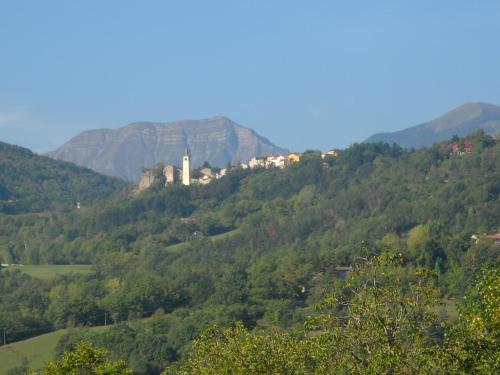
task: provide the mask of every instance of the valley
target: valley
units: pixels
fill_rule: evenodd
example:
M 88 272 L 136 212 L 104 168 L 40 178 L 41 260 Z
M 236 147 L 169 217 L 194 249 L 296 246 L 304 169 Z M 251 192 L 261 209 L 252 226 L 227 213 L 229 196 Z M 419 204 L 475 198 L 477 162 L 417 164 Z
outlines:
M 468 136 L 473 145 L 471 151 L 455 154 L 452 147 L 456 140 L 436 144 L 430 148 L 410 151 L 380 143 L 354 145 L 327 159 L 315 151 L 303 153 L 299 161 L 284 168 L 229 168 L 226 175 L 205 185 L 153 184 L 139 194 L 131 194 L 133 187 L 124 185 L 103 199 L 97 195 L 80 208 L 63 205 L 41 211 L 1 215 L 0 252 L 3 263 L 22 263 L 18 272 L 14 267 L 0 270 L 0 320 L 7 333 L 8 347 L 20 345 L 30 367 L 39 366 L 41 360 L 29 354 L 29 341 L 47 338 L 47 351 L 52 351 L 56 340 L 60 348 L 69 349 L 82 339 L 107 348 L 113 356 L 121 358 L 138 373 L 154 374 L 169 366 L 183 366 L 190 355 L 192 341 L 211 326 L 232 327 L 239 321 L 251 332 L 292 332 L 301 328 L 330 290 L 342 288 L 363 259 L 393 251 L 403 257 L 403 283 L 411 283 L 414 267 L 426 267 L 437 275 L 436 287 L 444 307 L 433 301 L 431 308 L 444 324 L 457 324 L 456 306 L 474 285 L 474 275 L 499 261 L 499 248 L 486 234 L 498 231 L 498 171 L 500 148 L 495 140 L 479 131 Z M 50 195 L 57 197 L 66 187 L 55 185 Z M 98 329 L 105 321 L 110 327 L 105 331 Z
M 500 1 L 179 1 L 0 1 L 0 375 L 486 375 L 500 373 Z

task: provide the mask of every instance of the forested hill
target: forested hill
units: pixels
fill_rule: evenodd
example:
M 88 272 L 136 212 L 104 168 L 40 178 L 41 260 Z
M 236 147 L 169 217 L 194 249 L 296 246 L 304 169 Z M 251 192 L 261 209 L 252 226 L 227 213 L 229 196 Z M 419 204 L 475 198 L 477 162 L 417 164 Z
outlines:
M 0 142 L 0 212 L 9 213 L 36 212 L 58 207 L 75 207 L 77 200 L 86 205 L 91 204 L 125 187 L 125 183 L 117 179 L 101 175 L 86 168 L 82 168 L 70 163 L 58 161 L 42 156 L 37 155 L 24 148 Z
M 232 170 L 228 175 L 205 186 L 153 186 L 137 197 L 112 196 L 101 204 L 67 212 L 54 211 L 51 217 L 40 215 L 0 215 L 0 257 L 24 263 L 56 264 L 89 263 L 95 265 L 93 274 L 64 276 L 43 283 L 16 272 L 0 270 L 0 328 L 9 327 L 9 341 L 32 335 L 37 329 L 52 330 L 69 326 L 98 325 L 123 322 L 100 334 L 78 330 L 62 338 L 58 350 L 70 347 L 83 337 L 109 349 L 114 356 L 121 357 L 139 374 L 157 374 L 170 363 L 181 360 L 189 350 L 191 341 L 204 329 L 214 324 L 228 326 L 239 320 L 248 328 L 277 329 L 303 325 L 305 316 L 314 312 L 313 306 L 343 282 L 343 270 L 360 259 L 390 249 L 404 255 L 404 266 L 399 276 L 408 279 L 418 264 L 436 272 L 440 297 L 445 301 L 462 296 L 471 286 L 476 272 L 484 266 L 499 264 L 499 247 L 482 235 L 500 230 L 500 144 L 479 131 L 469 138 L 473 143 L 472 153 L 451 154 L 450 141 L 414 151 L 383 144 L 354 145 L 333 158 L 321 159 L 320 153 L 305 153 L 300 162 L 283 169 Z M 453 311 L 443 310 L 442 317 L 445 321 Z M 151 319 L 139 322 L 135 320 L 153 315 Z M 479 240 L 470 240 L 475 233 Z

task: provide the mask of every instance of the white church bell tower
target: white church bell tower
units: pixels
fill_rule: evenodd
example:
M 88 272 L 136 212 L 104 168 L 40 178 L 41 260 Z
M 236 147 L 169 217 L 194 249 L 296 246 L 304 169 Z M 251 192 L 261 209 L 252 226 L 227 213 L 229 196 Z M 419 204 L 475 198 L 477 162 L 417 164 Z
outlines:
M 186 146 L 185 152 L 183 157 L 182 172 L 182 184 L 188 186 L 190 185 L 190 158 L 188 149 Z

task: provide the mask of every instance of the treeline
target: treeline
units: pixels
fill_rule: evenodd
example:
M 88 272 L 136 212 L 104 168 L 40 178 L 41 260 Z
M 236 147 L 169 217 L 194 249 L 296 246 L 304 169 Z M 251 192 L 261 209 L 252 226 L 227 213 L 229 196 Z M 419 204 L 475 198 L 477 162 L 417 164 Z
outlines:
M 323 160 L 317 152 L 306 153 L 301 161 L 283 170 L 233 170 L 223 178 L 205 186 L 154 186 L 136 198 L 117 192 L 98 204 L 75 210 L 51 210 L 42 214 L 0 215 L 0 256 L 8 261 L 36 264 L 92 263 L 96 271 L 91 275 L 71 275 L 44 282 L 36 281 L 21 273 L 2 270 L 0 274 L 0 329 L 8 327 L 12 339 L 21 339 L 26 333 L 45 326 L 47 330 L 71 326 L 103 325 L 103 316 L 117 325 L 106 332 L 95 335 L 78 330 L 61 341 L 60 350 L 70 347 L 83 336 L 101 346 L 107 347 L 115 358 L 124 358 L 137 373 L 155 374 L 170 363 L 186 357 L 193 339 L 215 322 L 224 328 L 239 320 L 249 329 L 297 329 L 328 292 L 343 287 L 345 274 L 337 267 L 354 265 L 360 257 L 368 257 L 393 248 L 404 255 L 404 275 L 420 265 L 436 272 L 439 297 L 449 303 L 439 310 L 443 320 L 456 320 L 457 314 L 453 306 L 473 284 L 475 274 L 484 266 L 498 265 L 499 247 L 481 234 L 498 230 L 500 211 L 500 174 L 497 169 L 500 159 L 500 145 L 479 132 L 470 137 L 474 143 L 473 153 L 458 157 L 452 156 L 446 142 L 427 149 L 406 151 L 398 147 L 381 144 L 354 145 L 333 158 Z

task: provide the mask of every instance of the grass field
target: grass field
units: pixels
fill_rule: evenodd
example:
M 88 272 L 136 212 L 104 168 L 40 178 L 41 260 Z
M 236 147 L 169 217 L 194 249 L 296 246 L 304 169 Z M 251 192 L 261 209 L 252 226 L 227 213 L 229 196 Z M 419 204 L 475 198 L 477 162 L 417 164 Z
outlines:
M 87 274 L 92 272 L 91 265 L 23 265 L 21 266 L 16 266 L 23 272 L 35 278 L 46 280 L 54 278 L 58 275 L 63 275 L 72 273 L 76 273 Z
M 230 237 L 236 234 L 240 231 L 240 228 L 236 228 L 236 229 L 223 233 L 207 237 L 213 242 L 211 243 L 216 243 L 216 242 Z M 166 250 L 171 253 L 175 253 L 183 251 L 187 246 L 190 242 L 183 242 L 172 245 L 166 247 Z
M 0 374 L 7 374 L 9 369 L 20 366 L 25 362 L 32 369 L 37 369 L 42 367 L 44 363 L 52 359 L 56 346 L 59 340 L 69 330 L 65 329 L 56 331 L 28 339 L 3 346 L 0 346 Z M 91 330 L 99 332 L 108 328 L 108 327 L 101 326 L 99 327 L 92 327 Z

